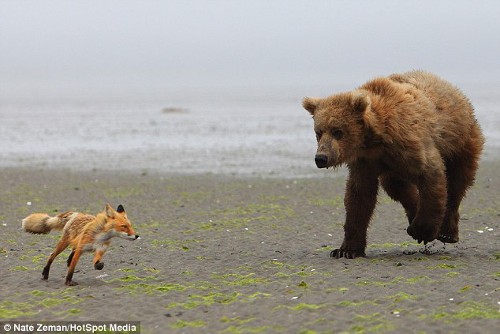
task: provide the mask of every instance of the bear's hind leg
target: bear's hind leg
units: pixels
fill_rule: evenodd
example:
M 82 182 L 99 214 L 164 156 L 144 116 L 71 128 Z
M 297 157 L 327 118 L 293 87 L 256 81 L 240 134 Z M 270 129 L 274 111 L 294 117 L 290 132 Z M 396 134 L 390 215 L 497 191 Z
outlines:
M 442 224 L 446 209 L 447 193 L 447 188 L 445 171 L 445 167 L 443 162 L 438 155 L 433 156 L 429 155 L 432 159 L 428 159 L 435 162 L 426 168 L 419 177 L 418 182 L 419 203 L 417 213 L 413 221 L 407 229 L 407 233 L 415 239 L 419 243 L 423 241 L 425 244 L 437 238 Z
M 445 215 L 437 239 L 445 243 L 455 243 L 459 241 L 459 227 L 458 227 L 460 216 L 458 211 L 461 202 L 468 188 L 473 184 L 478 165 L 478 156 L 463 154 L 451 160 L 447 161 L 446 168 L 448 195 Z
M 380 176 L 381 185 L 388 195 L 390 197 L 394 200 L 400 202 L 404 208 L 410 225 L 417 213 L 419 197 L 418 196 L 418 191 L 417 186 L 407 181 L 400 178 L 394 176 L 388 173 L 386 173 Z

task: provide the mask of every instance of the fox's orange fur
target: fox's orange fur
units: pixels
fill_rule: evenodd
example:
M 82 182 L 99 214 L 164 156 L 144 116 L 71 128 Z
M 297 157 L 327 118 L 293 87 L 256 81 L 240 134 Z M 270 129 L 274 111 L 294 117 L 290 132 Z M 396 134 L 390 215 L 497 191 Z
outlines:
M 41 213 L 34 213 L 22 220 L 22 227 L 26 232 L 38 234 L 46 234 L 53 230 L 63 230 L 62 236 L 55 249 L 50 256 L 47 263 L 42 272 L 43 279 L 47 280 L 49 275 L 50 267 L 55 258 L 71 244 L 72 251 L 67 261 L 68 269 L 65 284 L 70 286 L 78 284 L 72 280 L 74 270 L 82 252 L 86 252 L 95 251 L 93 262 L 95 270 L 101 270 L 105 264 L 101 261 L 104 254 L 110 244 L 110 239 L 114 237 L 120 237 L 129 240 L 136 240 L 139 236 L 135 232 L 122 205 L 119 205 L 116 211 L 107 203 L 104 211 L 95 216 L 76 212 L 66 212 L 54 217 Z

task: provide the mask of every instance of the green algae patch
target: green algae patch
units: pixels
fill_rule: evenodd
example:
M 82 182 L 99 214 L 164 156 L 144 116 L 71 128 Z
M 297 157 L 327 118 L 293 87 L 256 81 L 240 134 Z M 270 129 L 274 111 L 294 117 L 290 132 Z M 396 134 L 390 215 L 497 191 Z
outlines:
M 231 323 L 239 325 L 242 325 L 253 321 L 257 319 L 255 318 L 242 319 L 241 317 L 234 317 L 230 318 L 226 316 L 224 316 L 219 320 L 223 323 Z
M 399 276 L 389 281 L 373 281 L 363 280 L 357 283 L 356 284 L 356 285 L 361 286 L 368 286 L 372 285 L 381 286 L 387 286 L 397 284 L 409 284 L 426 283 L 430 283 L 435 281 L 427 276 L 418 276 L 410 278 L 406 278 Z
M 7 300 L 0 302 L 0 319 L 9 319 L 32 316 L 39 313 L 33 310 L 34 305 L 30 303 L 14 302 Z
M 53 297 L 48 297 L 36 302 L 36 304 L 49 308 L 57 306 L 64 304 L 77 304 L 83 301 L 83 299 L 78 297 L 70 296 L 57 297 L 57 295 L 52 293 Z
M 228 305 L 238 301 L 242 294 L 237 292 L 226 294 L 218 292 L 205 295 L 197 295 L 193 294 L 188 296 L 188 300 L 184 302 L 178 302 L 172 303 L 167 306 L 167 309 L 178 307 L 186 309 L 193 309 L 202 306 L 210 306 L 214 304 L 219 304 Z
M 404 241 L 406 242 L 398 243 L 388 243 L 374 244 L 376 243 L 370 244 L 369 243 L 368 248 L 377 248 L 377 249 L 381 248 L 385 249 L 394 248 L 407 248 L 411 246 L 418 246 L 418 243 L 414 242 Z
M 357 314 L 353 319 L 358 323 L 350 328 L 351 332 L 356 333 L 384 333 L 392 331 L 396 328 L 394 324 L 384 318 L 382 314 L 378 312 L 375 313 L 364 315 Z
M 167 293 L 171 291 L 184 291 L 190 288 L 190 286 L 183 285 L 179 284 L 159 284 L 137 283 L 133 283 L 119 288 L 120 290 L 124 290 L 128 291 L 132 293 L 143 293 L 148 294 L 163 293 Z
M 446 272 L 445 276 L 451 278 L 455 277 L 459 275 L 460 275 L 460 273 L 452 271 L 451 271 L 447 273 Z
M 392 301 L 397 304 L 398 303 L 409 300 L 414 300 L 418 299 L 418 297 L 414 295 L 403 292 L 398 292 L 397 294 L 385 297 L 385 299 L 391 300 Z
M 76 315 L 82 312 L 82 310 L 74 308 L 70 308 L 72 309 L 65 310 L 58 312 L 54 312 L 55 315 L 60 316 L 64 318 L 68 318 L 72 316 Z
M 286 308 L 294 311 L 311 310 L 316 310 L 322 308 L 326 306 L 325 304 L 317 304 L 303 303 L 299 303 L 299 304 L 292 306 L 286 306 Z
M 425 319 L 430 318 L 436 320 L 441 320 L 447 322 L 452 322 L 457 320 L 478 319 L 500 319 L 500 313 L 498 310 L 498 308 L 487 304 L 471 301 L 467 301 L 457 305 L 457 309 L 451 310 L 450 311 L 450 307 L 440 307 L 437 312 L 431 314 L 425 315 L 420 316 L 421 319 Z
M 471 285 L 467 285 L 465 286 L 464 286 L 457 291 L 460 293 L 462 293 L 468 291 L 472 289 L 472 286 Z
M 252 327 L 247 326 L 241 327 L 236 326 L 232 325 L 234 326 L 230 326 L 221 332 L 222 333 L 238 334 L 249 333 L 264 333 L 283 332 L 284 328 L 281 326 L 276 325 L 272 326 L 265 325 L 263 326 L 250 326 Z
M 39 302 L 39 304 L 45 307 L 51 307 L 59 305 L 64 303 L 68 301 L 67 300 L 55 298 L 45 298 Z
M 0 319 L 6 319 L 28 317 L 37 314 L 42 310 L 47 310 L 56 315 L 68 316 L 76 313 L 70 310 L 77 310 L 70 307 L 85 300 L 85 298 L 76 296 L 70 291 L 73 289 L 66 289 L 62 291 L 49 292 L 37 290 L 28 291 L 19 295 L 27 302 L 15 302 L 7 300 L 0 302 Z
M 29 268 L 25 266 L 15 266 L 15 267 L 8 269 L 11 271 L 28 271 L 36 269 L 37 268 Z
M 178 321 L 170 325 L 170 327 L 174 329 L 191 328 L 198 328 L 206 326 L 206 322 L 202 320 L 188 321 L 178 320 Z
M 245 303 L 254 301 L 261 298 L 265 298 L 270 296 L 270 294 L 258 292 L 251 294 L 244 294 L 239 292 L 227 293 L 227 294 L 220 292 L 214 292 L 207 294 L 203 295 L 199 295 L 195 294 L 189 295 L 187 301 L 181 302 L 175 302 L 170 304 L 165 307 L 168 309 L 170 309 L 179 307 L 185 309 L 193 309 L 202 306 L 211 306 L 215 304 L 228 305 L 237 302 Z
M 257 277 L 252 273 L 246 275 L 236 274 L 225 274 L 221 275 L 217 274 L 212 274 L 212 279 L 222 279 L 224 285 L 235 286 L 243 286 L 254 285 L 268 282 L 268 279 Z
M 129 282 L 144 281 L 148 281 L 157 279 L 157 277 L 156 276 L 152 276 L 140 277 L 135 275 L 129 274 L 131 275 L 126 275 L 122 277 L 116 278 L 109 280 L 105 281 L 108 283 L 115 282 Z
M 338 306 L 351 307 L 356 307 L 366 305 L 377 305 L 379 304 L 375 301 L 368 300 L 362 301 L 350 301 L 347 300 L 337 303 Z
M 384 333 L 389 332 L 395 330 L 396 326 L 388 322 L 383 322 L 378 324 L 362 326 L 363 325 L 356 325 L 352 326 L 349 330 L 349 333 L 355 333 L 359 334 L 370 333 Z
M 144 279 L 134 275 L 126 275 L 126 276 L 116 279 L 123 282 L 131 282 L 139 280 L 143 280 Z
M 459 267 L 456 265 L 445 263 L 434 266 L 430 266 L 426 268 L 432 270 L 439 269 L 454 269 Z
M 180 250 L 187 251 L 190 249 L 190 245 L 193 244 L 200 243 L 204 242 L 204 240 L 194 239 L 184 239 L 180 240 L 167 238 L 165 239 L 158 239 L 152 240 L 151 244 L 152 244 L 153 247 L 163 247 L 168 249 L 169 250 Z
M 43 291 L 37 290 L 33 290 L 29 293 L 34 296 L 39 297 L 46 295 L 47 293 Z
M 307 283 L 305 281 L 301 281 L 298 285 L 298 287 L 304 288 L 308 288 L 309 287 Z
M 47 256 L 44 254 L 40 254 L 31 257 L 31 261 L 36 264 L 40 263 L 44 263 L 47 259 Z
M 213 218 L 208 221 L 200 222 L 197 225 L 197 229 L 203 231 L 214 231 L 228 229 L 234 229 L 247 228 L 254 224 L 259 224 L 265 222 L 267 227 L 277 228 L 275 224 L 277 222 L 294 216 L 295 212 L 292 206 L 285 205 L 274 203 L 268 203 L 260 204 L 252 203 L 247 205 L 233 207 L 212 211 Z

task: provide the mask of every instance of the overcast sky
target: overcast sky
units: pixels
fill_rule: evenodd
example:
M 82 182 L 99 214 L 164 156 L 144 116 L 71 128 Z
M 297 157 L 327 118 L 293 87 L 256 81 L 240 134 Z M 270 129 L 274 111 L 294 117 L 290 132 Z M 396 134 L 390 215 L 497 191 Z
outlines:
M 130 94 L 160 94 L 171 89 L 218 87 L 246 87 L 335 85 L 345 83 L 360 84 L 371 77 L 419 68 L 435 72 L 454 82 L 500 81 L 500 1 L 462 1 L 458 0 L 440 1 L 315 1 L 311 0 L 263 1 L 191 1 L 187 0 L 173 1 L 96 1 L 90 0 L 42 1 L 0 0 L 0 98 L 35 96 Z

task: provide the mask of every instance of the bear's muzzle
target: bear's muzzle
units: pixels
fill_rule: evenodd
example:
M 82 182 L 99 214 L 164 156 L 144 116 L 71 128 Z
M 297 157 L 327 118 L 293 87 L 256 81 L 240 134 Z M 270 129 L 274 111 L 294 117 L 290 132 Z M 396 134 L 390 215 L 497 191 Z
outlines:
M 326 155 L 322 154 L 317 154 L 315 157 L 315 162 L 318 168 L 326 168 L 328 165 L 328 158 Z

